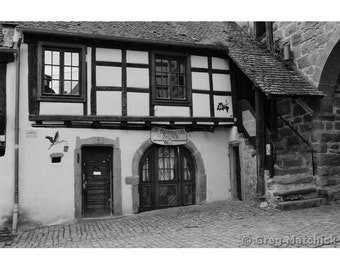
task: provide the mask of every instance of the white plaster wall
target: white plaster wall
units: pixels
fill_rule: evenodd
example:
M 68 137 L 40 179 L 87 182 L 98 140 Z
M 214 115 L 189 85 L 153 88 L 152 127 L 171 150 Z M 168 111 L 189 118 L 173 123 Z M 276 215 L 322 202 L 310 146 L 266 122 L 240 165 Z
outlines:
M 149 69 L 143 68 L 127 68 L 127 87 L 145 88 L 149 88 Z
M 83 115 L 84 110 L 83 109 L 83 104 L 81 103 L 64 103 L 44 102 L 40 102 L 40 114 L 49 115 Z
M 209 117 L 210 115 L 210 98 L 208 94 L 197 94 L 195 93 L 192 95 L 193 99 L 193 116 L 196 117 L 200 116 L 203 117 Z
M 149 56 L 148 52 L 142 51 L 135 51 L 127 50 L 126 53 L 126 59 L 127 63 L 133 63 L 148 64 L 149 62 Z
M 127 112 L 128 116 L 149 116 L 149 94 L 145 93 L 129 93 L 128 91 L 127 96 Z
M 122 69 L 121 67 L 103 66 L 97 66 L 96 69 L 96 85 L 99 86 L 110 86 L 121 87 L 122 85 Z
M 192 55 L 191 58 L 191 67 L 200 68 L 208 68 L 208 57 L 204 56 L 198 56 Z
M 209 74 L 204 72 L 192 72 L 192 88 L 196 90 L 210 90 L 209 81 Z
M 97 104 L 97 115 L 122 115 L 122 109 L 121 92 L 115 91 L 98 91 L 96 92 Z
M 118 62 L 122 62 L 122 56 L 121 50 L 117 49 L 100 48 L 96 48 L 96 61 L 105 61 Z
M 190 116 L 190 112 L 189 107 L 171 106 L 155 106 L 154 112 L 155 116 L 179 116 L 188 117 Z
M 214 91 L 225 91 L 229 92 L 231 91 L 231 87 L 230 76 L 229 74 L 213 74 L 213 87 Z
M 229 70 L 229 61 L 226 59 L 214 57 L 212 57 L 212 68 L 215 69 L 225 70 Z
M 215 133 L 205 132 L 191 132 L 188 137 L 195 145 L 200 153 L 201 153 L 205 168 L 207 177 L 207 202 L 210 202 L 222 200 L 227 200 L 231 199 L 230 184 L 230 174 L 228 152 L 228 142 L 235 139 L 235 133 L 232 128 L 221 128 L 219 129 L 215 129 Z
M 6 133 L 6 151 L 4 156 L 0 158 L 0 226 L 2 226 L 12 214 L 13 204 L 14 182 L 14 112 L 15 108 L 14 104 L 15 90 L 15 64 L 10 62 L 7 66 L 6 83 L 6 104 L 7 102 L 6 111 L 7 116 Z

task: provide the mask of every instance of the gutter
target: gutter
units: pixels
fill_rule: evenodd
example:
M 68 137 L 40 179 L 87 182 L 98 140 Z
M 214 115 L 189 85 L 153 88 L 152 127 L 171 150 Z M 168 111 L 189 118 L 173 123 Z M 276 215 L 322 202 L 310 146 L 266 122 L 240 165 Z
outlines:
M 15 234 L 17 232 L 17 228 L 19 212 L 19 118 L 20 84 L 20 49 L 22 38 L 19 38 L 17 43 L 15 45 L 16 49 L 15 56 L 16 68 L 15 99 L 15 125 L 14 129 L 15 137 L 14 152 L 15 150 L 14 167 L 15 165 L 14 172 L 14 204 L 13 209 L 12 230 L 12 234 Z

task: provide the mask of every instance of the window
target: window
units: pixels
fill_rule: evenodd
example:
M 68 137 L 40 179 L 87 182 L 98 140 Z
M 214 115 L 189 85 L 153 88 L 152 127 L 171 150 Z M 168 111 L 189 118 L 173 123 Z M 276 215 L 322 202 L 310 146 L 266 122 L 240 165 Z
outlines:
M 189 89 L 187 66 L 187 58 L 185 57 L 155 55 L 154 58 L 154 103 L 159 104 L 184 104 L 189 102 Z
M 69 102 L 83 101 L 85 97 L 85 74 L 85 46 L 55 46 L 48 44 L 40 44 L 39 49 L 39 82 L 39 100 L 62 101 L 71 101 Z
M 266 32 L 266 23 L 264 22 L 255 22 L 254 26 L 255 38 L 259 38 L 263 37 L 263 36 Z

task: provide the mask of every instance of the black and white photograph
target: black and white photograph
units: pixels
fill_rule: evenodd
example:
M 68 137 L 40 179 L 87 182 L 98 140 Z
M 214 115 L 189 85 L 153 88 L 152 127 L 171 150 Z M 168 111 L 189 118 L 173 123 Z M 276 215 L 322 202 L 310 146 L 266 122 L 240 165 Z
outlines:
M 240 249 L 303 249 L 336 248 L 340 246 L 340 20 L 277 20 L 270 18 L 231 20 L 226 12 L 225 19 L 201 19 L 157 20 L 145 18 L 141 20 L 102 19 L 30 19 L 0 21 L 0 249 L 132 249 Z

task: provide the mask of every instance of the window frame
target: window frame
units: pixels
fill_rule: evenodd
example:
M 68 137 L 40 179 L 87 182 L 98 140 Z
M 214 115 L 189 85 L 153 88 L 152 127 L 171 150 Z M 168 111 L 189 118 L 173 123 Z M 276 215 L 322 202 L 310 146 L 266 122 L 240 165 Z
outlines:
M 191 74 L 190 55 L 181 53 L 169 52 L 157 51 L 153 51 L 150 53 L 151 57 L 151 62 L 150 60 L 151 66 L 151 82 L 152 90 L 151 97 L 152 105 L 175 106 L 191 106 L 192 103 Z M 179 60 L 183 60 L 185 66 L 185 70 L 184 75 L 185 73 L 185 99 L 157 99 L 156 94 L 156 59 L 161 58 Z
M 82 103 L 86 102 L 87 95 L 86 84 L 86 45 L 74 44 L 59 43 L 51 42 L 38 42 L 38 53 L 37 57 L 38 59 L 37 63 L 38 65 L 37 69 L 38 85 L 37 84 L 38 92 L 37 99 L 38 101 L 55 102 L 59 102 Z M 56 50 L 54 49 L 61 50 L 64 52 L 79 52 L 79 95 L 73 95 L 51 94 L 47 94 L 43 92 L 44 86 L 44 69 L 45 65 L 44 60 L 44 49 Z M 60 69 L 65 67 L 60 64 Z M 60 77 L 60 83 L 65 83 L 62 81 Z

